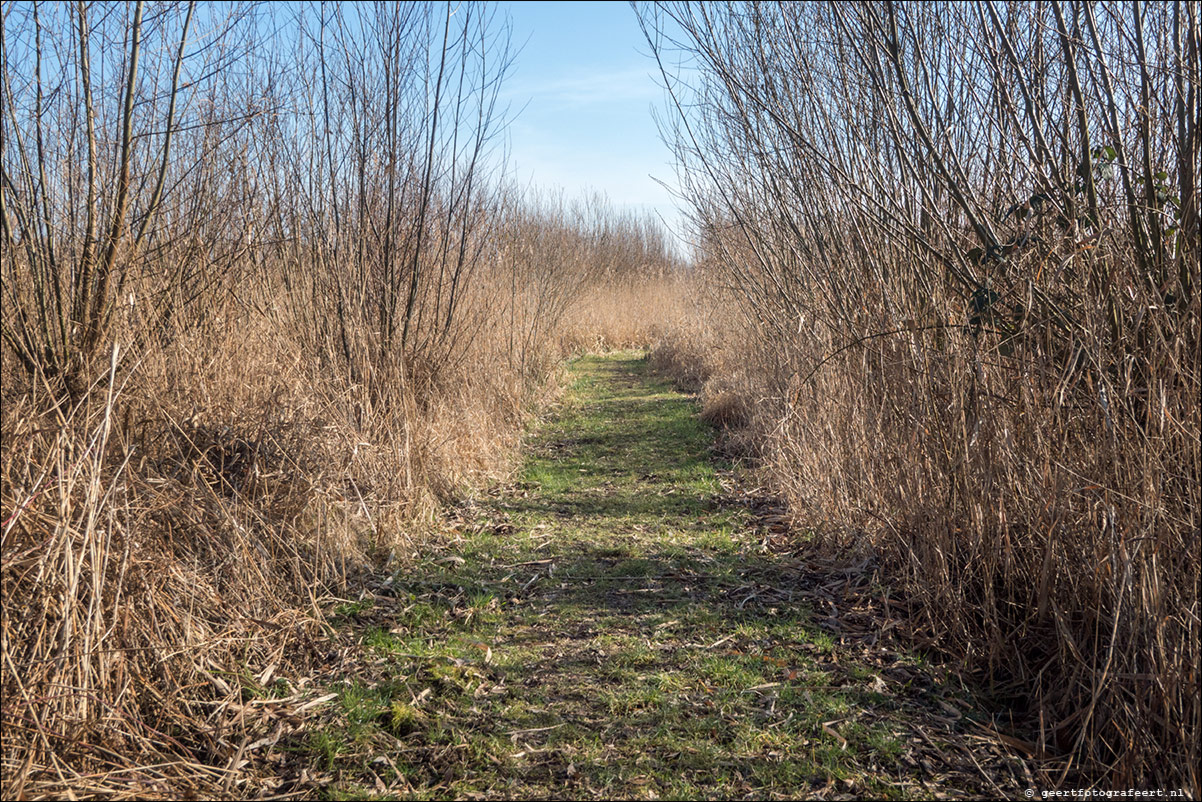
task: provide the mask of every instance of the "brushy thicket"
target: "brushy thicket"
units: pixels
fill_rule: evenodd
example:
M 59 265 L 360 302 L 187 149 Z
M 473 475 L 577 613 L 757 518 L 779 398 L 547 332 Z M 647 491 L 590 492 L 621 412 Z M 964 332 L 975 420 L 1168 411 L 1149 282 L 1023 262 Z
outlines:
M 1112 788 L 1182 788 L 1199 795 L 1200 536 L 1199 205 L 1199 8 L 1197 3 L 1049 3 L 646 4 L 639 11 L 677 110 L 667 127 L 702 237 L 695 322 L 660 343 L 655 359 L 703 389 L 708 415 L 759 456 L 798 517 L 827 547 L 878 555 L 884 581 L 905 591 L 916 641 L 957 657 L 1014 709 L 1014 725 L 1033 734 L 1044 788 L 1088 776 Z
M 5 6 L 3 14 L 3 406 L 0 502 L 3 517 L 2 632 L 3 798 L 252 794 L 245 766 L 256 728 L 285 714 L 252 701 L 263 694 L 299 699 L 297 681 L 327 657 L 319 644 L 325 606 L 383 564 L 419 559 L 437 504 L 509 470 L 524 419 L 555 387 L 555 368 L 574 348 L 647 339 L 653 320 L 629 296 L 673 282 L 674 260 L 659 227 L 593 203 L 576 207 L 520 195 L 497 177 L 490 143 L 502 121 L 496 94 L 509 60 L 504 30 L 481 5 L 385 4 L 337 9 L 321 4 L 271 8 L 139 3 Z

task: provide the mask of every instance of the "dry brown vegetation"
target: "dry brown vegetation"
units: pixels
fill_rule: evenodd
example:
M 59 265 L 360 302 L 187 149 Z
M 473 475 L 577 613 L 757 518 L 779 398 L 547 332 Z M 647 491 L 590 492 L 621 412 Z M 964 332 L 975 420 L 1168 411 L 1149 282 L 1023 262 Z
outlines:
M 669 282 L 674 260 L 658 226 L 611 211 L 600 200 L 574 207 L 517 193 L 501 180 L 492 141 L 505 119 L 496 96 L 509 60 L 506 29 L 479 5 L 393 4 L 342 8 L 79 3 L 3 6 L 3 481 L 3 797 L 20 799 L 67 794 L 154 796 L 253 794 L 244 759 L 277 724 L 305 709 L 306 690 L 297 684 L 321 662 L 325 601 L 354 591 L 356 579 L 382 565 L 417 559 L 438 503 L 509 470 L 524 418 L 555 385 L 553 372 L 569 350 L 598 342 L 634 342 L 647 328 L 633 309 L 598 326 L 596 298 L 646 281 Z
M 1199 788 L 1199 476 L 1199 6 L 1195 3 L 1076 3 L 647 4 L 640 13 L 676 108 L 665 128 L 681 163 L 681 182 L 701 232 L 697 324 L 660 344 L 658 361 L 702 387 L 711 418 L 737 426 L 730 436 L 759 455 L 800 521 L 832 549 L 869 549 L 882 560 L 882 580 L 905 592 L 916 639 L 959 659 L 1015 711 L 1012 724 L 1032 734 L 1048 788 L 1076 769 L 1106 787 Z
M 707 419 L 726 428 L 730 447 L 754 455 L 820 548 L 874 557 L 915 642 L 951 655 L 1014 716 L 998 725 L 1026 736 L 1047 788 L 1083 778 L 1111 786 L 1199 789 L 1200 548 L 1199 15 L 1198 3 L 650 4 L 639 10 L 674 106 L 665 120 L 700 240 L 692 269 L 680 269 L 659 226 L 592 201 L 575 205 L 522 193 L 506 184 L 497 140 L 507 118 L 497 93 L 511 60 L 505 25 L 482 5 L 5 4 L 2 8 L 0 390 L 2 796 L 251 796 L 262 787 L 248 756 L 312 711 L 315 667 L 332 665 L 325 610 L 373 571 L 419 559 L 441 503 L 510 470 L 524 420 L 556 390 L 556 367 L 571 351 L 655 343 L 654 363 L 701 393 Z

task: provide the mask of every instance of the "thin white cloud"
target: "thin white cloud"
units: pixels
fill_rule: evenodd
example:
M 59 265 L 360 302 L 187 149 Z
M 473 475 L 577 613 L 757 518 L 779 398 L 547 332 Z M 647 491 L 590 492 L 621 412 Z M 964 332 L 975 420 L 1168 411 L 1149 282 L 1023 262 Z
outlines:
M 537 80 L 515 80 L 505 93 L 512 100 L 522 102 L 528 100 L 549 101 L 567 106 L 586 106 L 619 103 L 642 102 L 658 100 L 661 94 L 659 87 L 650 79 L 646 68 L 642 66 L 618 70 L 597 71 Z

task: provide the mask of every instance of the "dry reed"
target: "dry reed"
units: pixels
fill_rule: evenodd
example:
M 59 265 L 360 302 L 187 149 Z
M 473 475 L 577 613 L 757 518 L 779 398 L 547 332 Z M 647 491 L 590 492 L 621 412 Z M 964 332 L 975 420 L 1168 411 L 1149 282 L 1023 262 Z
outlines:
M 656 358 L 700 386 L 712 418 L 736 425 L 734 439 L 759 455 L 800 522 L 837 553 L 871 548 L 883 563 L 882 580 L 908 595 L 915 642 L 955 656 L 1012 711 L 1013 725 L 1034 734 L 1047 788 L 1085 778 L 1113 788 L 1181 788 L 1199 794 L 1199 653 L 1200 485 L 1198 194 L 1198 4 L 1051 4 L 649 4 L 641 10 L 649 42 L 664 66 L 688 58 L 692 71 L 663 73 L 677 112 L 664 131 L 682 163 L 681 180 L 701 231 L 697 292 L 725 313 L 708 329 L 683 329 L 664 342 Z

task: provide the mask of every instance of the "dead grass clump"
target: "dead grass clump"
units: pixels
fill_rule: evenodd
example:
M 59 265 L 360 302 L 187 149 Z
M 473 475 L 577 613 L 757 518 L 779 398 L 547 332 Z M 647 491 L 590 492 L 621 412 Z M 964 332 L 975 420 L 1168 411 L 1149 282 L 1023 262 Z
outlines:
M 710 357 L 716 352 L 706 349 L 700 332 L 694 326 L 682 326 L 678 329 L 668 330 L 654 342 L 650 355 L 652 366 L 659 372 L 672 378 L 673 382 L 683 390 L 693 393 L 699 392 L 710 376 L 713 370 Z
M 693 266 L 682 274 L 675 290 L 676 313 L 664 319 L 664 325 L 658 330 L 649 354 L 652 367 L 670 378 L 682 389 L 691 393 L 701 393 L 711 377 L 718 376 L 723 381 L 730 381 L 738 366 L 725 360 L 734 354 L 723 346 L 723 341 L 732 335 L 734 324 L 730 306 L 712 303 L 710 273 Z
M 733 428 L 742 428 L 748 421 L 748 410 L 743 396 L 731 390 L 725 390 L 714 393 L 707 393 L 700 415 L 702 419 L 718 427 Z
M 187 791 L 204 797 L 222 792 L 238 767 L 232 764 L 244 736 L 263 723 L 259 716 L 238 715 L 230 708 L 261 692 L 273 673 L 296 680 L 319 624 L 312 604 L 325 576 L 340 569 L 330 552 L 315 550 L 273 506 L 297 510 L 296 492 L 257 490 L 270 495 L 270 503 L 248 503 L 230 475 L 214 469 L 203 452 L 181 457 L 170 439 L 142 441 L 123 418 L 132 410 L 116 387 L 103 404 L 77 407 L 63 422 L 19 406 L 6 408 L 3 463 L 3 561 L 4 759 L 5 795 L 16 798 L 75 793 L 170 797 Z
M 630 278 L 621 282 L 603 282 L 585 291 L 574 306 L 563 335 L 563 348 L 569 353 L 646 348 L 676 326 L 684 313 L 681 281 L 674 277 L 645 277 L 634 271 Z
M 50 408 L 33 385 L 21 397 L 6 399 L 3 433 L 3 612 L 5 796 L 81 793 L 171 798 L 187 792 L 200 796 L 228 795 L 230 787 L 271 789 L 283 782 L 248 766 L 247 744 L 283 721 L 300 728 L 301 718 L 271 719 L 268 708 L 244 707 L 256 697 L 289 697 L 274 709 L 281 715 L 310 701 L 300 687 L 313 672 L 323 619 L 318 599 L 347 585 L 391 551 L 411 552 L 398 518 L 412 514 L 414 493 L 405 493 L 406 472 L 397 470 L 397 449 L 382 449 L 396 424 L 378 421 L 360 430 L 352 426 L 356 396 L 322 380 L 285 336 L 261 317 L 242 315 L 222 338 L 192 331 L 179 336 L 167 350 L 121 363 L 119 352 L 92 394 L 68 410 Z M 9 387 L 21 385 L 20 374 L 9 375 Z

